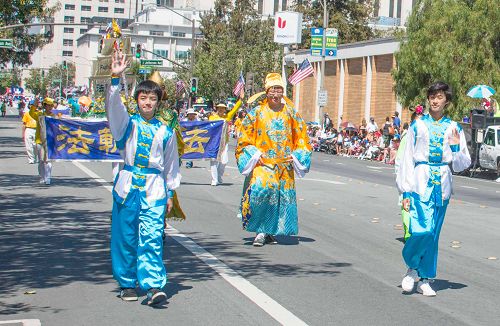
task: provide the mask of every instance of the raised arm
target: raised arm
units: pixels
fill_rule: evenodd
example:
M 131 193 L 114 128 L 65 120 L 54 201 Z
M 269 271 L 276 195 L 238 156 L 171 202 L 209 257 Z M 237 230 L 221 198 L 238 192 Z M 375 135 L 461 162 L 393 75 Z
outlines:
M 125 56 L 119 51 L 115 51 L 112 58 L 111 75 L 111 84 L 107 91 L 105 104 L 106 112 L 111 132 L 116 141 L 120 142 L 125 135 L 130 118 L 126 108 L 121 99 L 120 92 L 120 77 L 127 67 L 127 63 L 125 60 Z

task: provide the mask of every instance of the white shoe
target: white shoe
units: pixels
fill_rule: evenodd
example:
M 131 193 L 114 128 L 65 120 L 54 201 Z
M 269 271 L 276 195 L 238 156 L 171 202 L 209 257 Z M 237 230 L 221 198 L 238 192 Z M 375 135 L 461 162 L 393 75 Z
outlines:
M 264 246 L 265 242 L 266 234 L 264 233 L 258 233 L 253 242 L 253 246 L 260 247 Z
M 218 185 L 217 181 L 212 181 L 211 184 L 211 186 L 217 186 Z
M 50 179 L 46 179 L 48 180 L 45 180 L 45 185 L 50 185 L 51 184 L 51 180 Z
M 409 268 L 403 279 L 401 283 L 401 286 L 404 292 L 410 292 L 413 290 L 415 282 L 418 280 L 418 274 L 416 270 Z
M 427 279 L 425 279 L 423 280 L 418 282 L 417 289 L 417 291 L 425 296 L 431 297 L 436 296 L 436 292 L 432 289 L 429 283 L 431 282 Z

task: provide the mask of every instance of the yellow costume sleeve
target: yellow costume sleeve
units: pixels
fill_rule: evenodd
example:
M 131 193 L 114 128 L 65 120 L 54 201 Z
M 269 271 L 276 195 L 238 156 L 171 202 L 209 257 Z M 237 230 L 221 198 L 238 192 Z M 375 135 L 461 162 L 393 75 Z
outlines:
M 256 110 L 251 110 L 243 120 L 241 126 L 241 135 L 238 142 L 235 152 L 237 163 L 240 173 L 243 171 L 252 157 L 258 150 L 255 145 L 256 143 L 257 132 L 256 131 Z
M 226 121 L 232 121 L 233 118 L 236 113 L 241 106 L 243 100 L 239 99 L 231 110 L 227 114 Z

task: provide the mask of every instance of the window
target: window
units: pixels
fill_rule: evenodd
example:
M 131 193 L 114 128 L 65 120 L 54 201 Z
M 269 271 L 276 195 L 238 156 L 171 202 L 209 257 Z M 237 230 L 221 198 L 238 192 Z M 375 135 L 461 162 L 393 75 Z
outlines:
M 278 12 L 279 8 L 279 0 L 274 0 L 274 9 L 273 13 L 274 13 Z
M 178 32 L 174 31 L 172 32 L 172 36 L 177 37 L 186 37 L 186 33 L 182 32 Z
M 390 0 L 389 3 L 389 17 L 394 17 L 394 0 Z
M 116 13 L 123 14 L 124 12 L 124 8 L 114 8 L 114 13 Z
M 88 30 L 89 29 L 80 29 L 80 34 L 85 34 Z
M 64 28 L 63 32 L 66 33 L 74 33 L 74 28 L 64 27 Z
M 176 60 L 183 59 L 187 59 L 188 57 L 188 51 L 176 51 L 176 55 L 175 56 Z
M 75 10 L 75 5 L 73 4 L 65 4 L 65 10 Z
M 63 46 L 73 46 L 73 40 L 71 39 L 63 39 Z
M 75 21 L 74 16 L 64 16 L 64 22 L 67 23 L 74 23 Z
M 124 3 L 124 0 L 115 0 L 115 3 Z
M 397 15 L 396 13 L 397 18 L 401 18 L 402 4 L 402 0 L 398 0 L 397 3 Z
M 164 36 L 164 32 L 162 31 L 157 31 L 151 30 L 149 34 L 149 35 L 154 36 Z
M 286 11 L 287 9 L 287 0 L 282 0 L 282 11 Z
M 493 146 L 495 145 L 494 138 L 495 135 L 493 130 L 491 129 L 489 129 L 484 138 L 483 143 L 486 145 Z
M 159 55 L 163 57 L 167 57 L 168 59 L 168 52 L 167 50 L 159 49 L 154 49 L 153 52 L 154 53 Z M 158 59 L 158 57 L 154 58 L 157 59 Z
M 497 144 L 500 145 L 500 129 L 498 129 L 497 132 Z
M 108 7 L 98 7 L 98 12 L 101 13 L 107 13 L 108 11 Z
M 263 0 L 259 0 L 258 3 L 258 14 L 261 14 L 262 16 L 263 12 Z
M 82 5 L 81 7 L 81 11 L 87 11 L 87 12 L 91 11 L 91 6 L 86 5 Z
M 83 23 L 91 23 L 91 18 L 89 17 L 81 17 L 81 18 L 80 22 Z
M 73 56 L 73 51 L 63 51 L 62 54 L 62 56 Z

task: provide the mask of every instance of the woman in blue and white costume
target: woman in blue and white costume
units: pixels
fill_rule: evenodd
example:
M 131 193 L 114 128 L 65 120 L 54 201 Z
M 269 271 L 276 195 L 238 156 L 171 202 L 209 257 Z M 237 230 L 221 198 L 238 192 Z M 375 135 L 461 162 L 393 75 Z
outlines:
M 427 92 L 427 97 L 429 104 L 429 113 L 411 124 L 407 136 L 407 141 L 405 150 L 397 176 L 397 185 L 403 196 L 402 204 L 404 209 L 410 213 L 410 219 L 409 226 L 410 236 L 407 240 L 403 249 L 403 258 L 409 269 L 402 281 L 402 290 L 410 293 L 414 287 L 414 283 L 420 278 L 416 290 L 426 296 L 436 296 L 428 281 L 436 276 L 439 237 L 446 211 L 452 192 L 452 173 L 449 166 L 451 164 L 453 171 L 458 172 L 468 168 L 471 162 L 464 133 L 460 125 L 443 114 L 444 110 L 451 100 L 452 94 L 450 86 L 440 81 L 430 86 Z
M 179 163 L 176 138 L 172 130 L 154 117 L 163 91 L 154 81 L 143 81 L 136 87 L 135 96 L 139 113 L 130 117 L 120 97 L 120 78 L 127 66 L 124 55 L 119 51 L 113 54 L 111 84 L 107 95 L 106 110 L 111 132 L 124 159 L 124 166 L 116 178 L 113 190 L 113 200 L 111 238 L 111 253 L 113 274 L 121 288 L 120 297 L 126 301 L 139 300 L 135 290 L 136 282 L 144 290 L 148 290 L 148 304 L 153 305 L 166 301 L 166 295 L 162 290 L 167 281 L 166 271 L 162 261 L 163 251 L 162 237 L 164 225 L 164 213 L 172 208 L 172 192 L 180 185 Z

